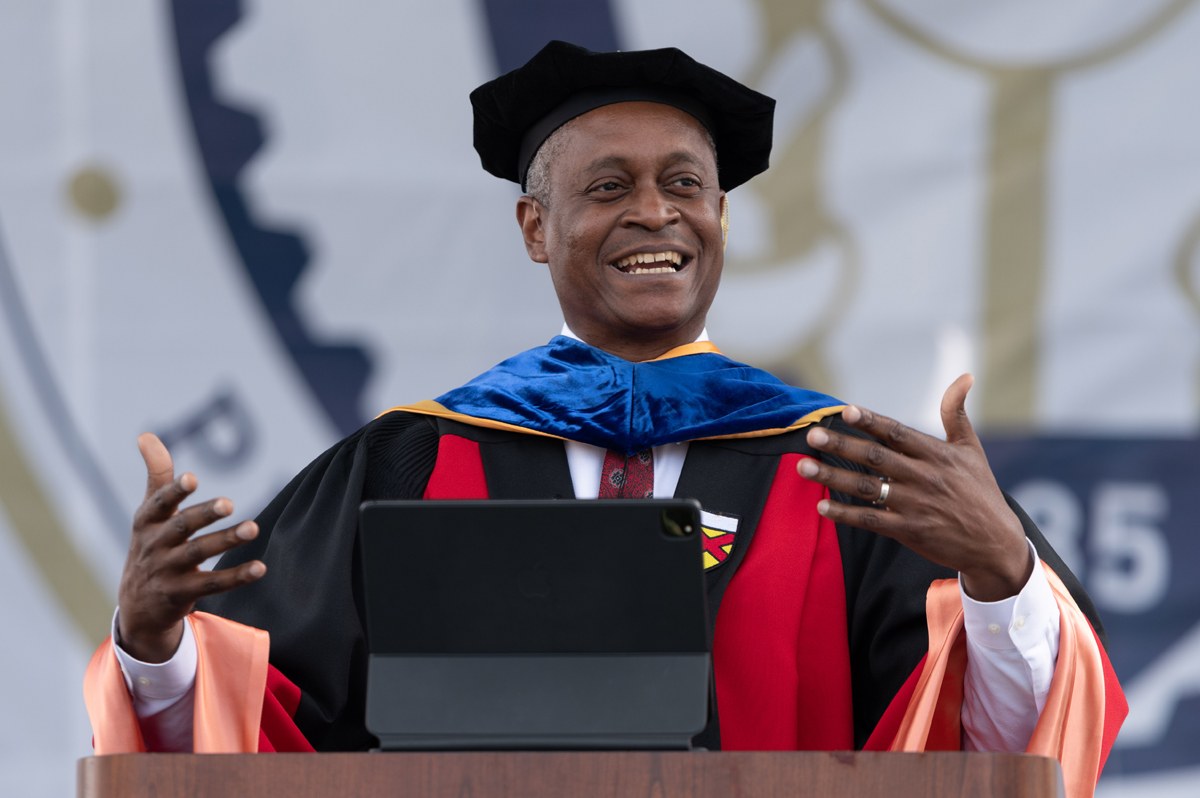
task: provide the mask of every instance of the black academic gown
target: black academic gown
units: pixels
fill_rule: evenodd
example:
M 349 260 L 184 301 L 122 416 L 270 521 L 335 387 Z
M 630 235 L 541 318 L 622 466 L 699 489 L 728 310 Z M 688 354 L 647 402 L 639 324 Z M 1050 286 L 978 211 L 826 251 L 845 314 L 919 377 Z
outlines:
M 197 608 L 271 633 L 270 662 L 303 691 L 294 722 L 318 751 L 363 750 L 378 744 L 364 726 L 367 656 L 357 519 L 360 503 L 373 499 L 421 499 L 438 457 L 440 436 L 451 434 L 477 441 L 491 499 L 558 499 L 575 497 L 563 443 L 557 439 L 481 428 L 406 412 L 393 412 L 376 419 L 322 454 L 297 476 L 259 516 L 260 537 L 224 555 L 218 567 L 229 567 L 256 558 L 268 564 L 268 574 L 260 581 L 200 602 Z M 844 576 L 855 748 L 861 748 L 899 690 L 927 653 L 926 591 L 933 580 L 955 577 L 955 572 L 927 560 L 894 541 L 862 529 L 839 524 L 837 534 Z M 692 442 L 675 494 L 739 517 L 742 525 L 726 563 L 707 572 L 710 618 L 715 622 L 725 590 L 750 547 L 781 456 L 790 452 L 816 456 L 829 464 L 862 472 L 865 468 L 809 448 L 804 429 L 778 436 Z M 1105 644 L 1104 629 L 1086 592 L 1025 513 L 1009 500 L 1042 559 L 1058 574 Z M 696 742 L 713 750 L 720 747 L 717 706 L 707 730 Z M 833 415 L 820 423 L 848 435 L 866 437 Z M 831 498 L 851 505 L 864 502 L 835 492 Z

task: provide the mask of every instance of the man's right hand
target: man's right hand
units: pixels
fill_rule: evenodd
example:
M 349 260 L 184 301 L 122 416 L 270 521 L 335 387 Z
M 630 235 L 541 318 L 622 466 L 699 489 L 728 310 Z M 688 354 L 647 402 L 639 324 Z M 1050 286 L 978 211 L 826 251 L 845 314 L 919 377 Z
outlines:
M 219 498 L 181 510 L 178 505 L 199 486 L 196 476 L 186 472 L 176 480 L 170 453 L 156 436 L 145 432 L 137 440 L 149 474 L 145 499 L 135 515 L 130 548 L 119 588 L 119 629 L 121 647 L 134 658 L 147 663 L 162 663 L 174 656 L 183 634 L 183 620 L 198 599 L 253 582 L 265 574 L 266 566 L 258 559 L 227 570 L 208 572 L 198 569 L 205 560 L 256 538 L 259 530 L 254 521 L 246 521 L 226 529 L 194 538 L 193 533 L 233 513 L 233 504 L 228 498 Z

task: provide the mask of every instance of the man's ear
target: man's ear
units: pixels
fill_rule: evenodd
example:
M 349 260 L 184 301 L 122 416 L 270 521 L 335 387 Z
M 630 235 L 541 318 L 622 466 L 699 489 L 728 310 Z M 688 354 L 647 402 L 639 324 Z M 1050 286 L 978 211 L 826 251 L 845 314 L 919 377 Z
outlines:
M 518 199 L 516 210 L 517 220 L 521 229 L 527 251 L 532 261 L 540 263 L 548 263 L 547 249 L 543 223 L 545 219 L 546 209 L 535 199 L 529 196 L 523 196 Z

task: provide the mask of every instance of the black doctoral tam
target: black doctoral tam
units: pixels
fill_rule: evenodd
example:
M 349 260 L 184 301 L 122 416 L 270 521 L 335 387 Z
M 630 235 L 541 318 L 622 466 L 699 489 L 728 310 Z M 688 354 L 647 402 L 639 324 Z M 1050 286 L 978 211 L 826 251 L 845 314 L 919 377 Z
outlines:
M 597 53 L 562 41 L 551 41 L 524 65 L 475 89 L 470 96 L 474 111 L 474 144 L 484 168 L 493 175 L 525 185 L 527 170 L 541 144 L 561 125 L 589 111 L 614 103 L 640 101 L 658 102 L 678 108 L 698 119 L 712 136 L 717 149 L 720 187 L 728 191 L 769 168 L 775 100 L 695 60 L 676 47 L 642 51 Z

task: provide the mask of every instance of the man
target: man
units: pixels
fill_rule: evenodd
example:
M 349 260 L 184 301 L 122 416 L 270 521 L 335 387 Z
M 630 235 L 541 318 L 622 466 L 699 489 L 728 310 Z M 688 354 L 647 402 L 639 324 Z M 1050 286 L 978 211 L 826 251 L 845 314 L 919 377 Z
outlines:
M 599 54 L 554 41 L 523 67 L 475 90 L 476 145 L 486 169 L 526 187 L 516 213 L 529 256 L 549 268 L 567 325 L 549 345 L 516 356 L 439 400 L 393 409 L 318 457 L 253 521 L 193 539 L 191 534 L 234 511 L 226 498 L 176 510 L 197 487 L 192 474 L 175 478 L 170 456 L 153 435 L 138 439 L 150 475 L 122 580 L 113 644 L 101 645 L 84 682 L 98 750 L 354 750 L 373 745 L 363 723 L 366 658 L 356 524 L 359 503 L 371 499 L 680 497 L 698 498 L 710 517 L 705 559 L 714 636 L 716 712 L 697 744 L 730 749 L 982 749 L 1038 752 L 1061 758 L 1070 794 L 1089 795 L 1126 709 L 1101 642 L 1103 631 L 1086 594 L 1025 514 L 999 491 L 963 408 L 971 378 L 956 380 L 943 399 L 944 442 L 857 407 L 792 387 L 724 357 L 708 340 L 704 321 L 720 280 L 730 190 L 767 167 L 774 102 L 674 50 Z M 197 565 L 223 551 L 222 571 L 198 572 Z

